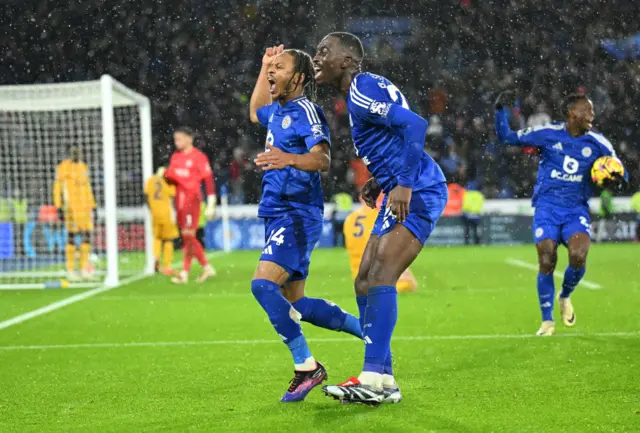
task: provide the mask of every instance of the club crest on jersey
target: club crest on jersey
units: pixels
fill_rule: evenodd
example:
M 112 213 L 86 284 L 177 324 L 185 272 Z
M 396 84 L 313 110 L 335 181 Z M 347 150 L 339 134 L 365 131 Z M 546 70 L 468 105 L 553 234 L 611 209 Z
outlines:
M 288 115 L 286 116 L 285 116 L 281 124 L 282 129 L 286 129 L 289 128 L 292 122 L 292 120 L 290 116 Z
M 592 149 L 589 147 L 584 147 L 582 150 L 582 156 L 586 158 L 590 157 L 592 154 Z
M 539 227 L 538 227 L 535 232 L 535 236 L 538 238 L 539 238 L 543 235 L 544 231 L 543 228 Z
M 372 102 L 370 108 L 370 113 L 379 115 L 382 117 L 386 117 L 390 109 L 391 105 L 390 103 L 374 102 Z

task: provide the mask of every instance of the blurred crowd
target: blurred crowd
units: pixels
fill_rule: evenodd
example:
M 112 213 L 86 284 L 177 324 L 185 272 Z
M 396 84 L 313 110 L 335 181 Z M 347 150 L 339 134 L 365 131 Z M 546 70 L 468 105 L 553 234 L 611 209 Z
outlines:
M 210 1 L 198 0 L 169 1 L 71 0 L 63 4 L 54 0 L 5 1 L 0 8 L 0 46 L 4 47 L 0 64 L 0 81 L 4 84 L 87 80 L 108 73 L 130 87 L 150 97 L 153 103 L 153 127 L 156 164 L 166 163 L 172 151 L 171 128 L 186 124 L 199 131 L 198 143 L 214 163 L 218 185 L 227 184 L 233 203 L 253 203 L 259 200 L 261 175 L 250 161 L 263 146 L 265 132 L 248 121 L 248 102 L 260 65 L 260 59 L 265 46 L 279 43 L 313 52 L 319 38 L 326 30 L 349 30 L 357 17 L 409 17 L 410 29 L 402 34 L 386 27 L 367 35 L 365 69 L 386 76 L 402 90 L 414 110 L 430 120 L 426 149 L 439 163 L 450 180 L 482 190 L 488 198 L 531 197 L 538 160 L 537 153 L 497 145 L 493 129 L 493 100 L 500 90 L 509 88 L 517 91 L 518 101 L 512 112 L 513 129 L 564 118 L 560 105 L 567 93 L 583 92 L 591 96 L 596 108 L 596 127 L 610 139 L 630 171 L 634 191 L 640 184 L 640 62 L 617 60 L 601 48 L 602 38 L 621 38 L 639 32 L 635 2 L 583 0 L 495 0 L 389 1 L 357 0 Z M 344 100 L 326 89 L 320 92 L 320 105 L 324 107 L 333 132 L 332 167 L 324 179 L 327 198 L 342 190 L 355 194 L 367 177 L 366 169 L 353 153 Z

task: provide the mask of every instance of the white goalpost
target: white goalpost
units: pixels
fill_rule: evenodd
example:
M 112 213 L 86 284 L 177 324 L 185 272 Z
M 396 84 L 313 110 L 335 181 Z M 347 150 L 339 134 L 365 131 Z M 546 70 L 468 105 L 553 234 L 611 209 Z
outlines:
M 148 98 L 126 87 L 107 74 L 99 80 L 73 83 L 0 86 L 0 245 L 0 289 L 31 289 L 63 287 L 117 286 L 124 277 L 152 273 L 154 265 L 150 217 L 144 205 L 143 186 L 153 171 L 150 103 Z

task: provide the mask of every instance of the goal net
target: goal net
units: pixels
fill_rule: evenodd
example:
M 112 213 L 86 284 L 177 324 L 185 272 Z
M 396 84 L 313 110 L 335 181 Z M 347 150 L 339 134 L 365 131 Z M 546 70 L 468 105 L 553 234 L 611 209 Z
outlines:
M 150 101 L 108 76 L 103 76 L 100 80 L 60 84 L 0 86 L 0 277 L 0 289 L 113 286 L 137 275 L 151 272 L 153 268 L 151 226 L 144 206 L 143 183 L 152 173 Z

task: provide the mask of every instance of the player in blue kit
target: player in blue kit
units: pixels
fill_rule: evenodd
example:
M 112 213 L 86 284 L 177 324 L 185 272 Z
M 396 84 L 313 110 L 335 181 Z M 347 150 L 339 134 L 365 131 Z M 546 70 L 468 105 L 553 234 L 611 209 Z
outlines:
M 396 284 L 400 276 L 417 257 L 435 226 L 447 202 L 447 190 L 444 176 L 440 168 L 424 150 L 427 121 L 411 111 L 405 98 L 397 87 L 384 77 L 360 71 L 364 53 L 361 41 L 353 34 L 340 32 L 327 35 L 318 45 L 314 63 L 317 83 L 333 85 L 346 98 L 355 150 L 373 175 L 363 189 L 362 195 L 368 206 L 375 208 L 375 201 L 382 190 L 386 196 L 363 255 L 355 285 L 356 296 L 365 343 L 364 367 L 361 374 L 339 385 L 323 387 L 325 393 L 341 401 L 374 404 L 385 402 L 398 402 L 402 397 L 393 375 L 390 341 L 398 316 Z
M 591 130 L 595 116 L 592 102 L 584 95 L 570 95 L 565 104 L 567 122 L 543 125 L 514 132 L 509 127 L 507 110 L 503 106 L 507 95 L 502 93 L 496 102 L 495 122 L 497 135 L 500 142 L 511 145 L 537 146 L 541 155 L 532 202 L 535 212 L 532 228 L 538 254 L 539 268 L 537 288 L 542 317 L 542 325 L 536 334 L 540 336 L 549 336 L 555 333 L 555 323 L 553 318 L 554 294 L 554 271 L 556 266 L 558 243 L 567 246 L 569 259 L 558 300 L 564 325 L 570 327 L 576 324 L 576 316 L 570 296 L 584 275 L 587 256 L 590 245 L 590 218 L 588 200 L 592 194 L 592 183 L 590 179 L 590 170 L 595 160 L 602 156 L 615 156 L 614 148 L 603 135 Z M 626 182 L 626 177 L 614 179 L 615 184 Z
M 250 103 L 250 121 L 267 127 L 266 150 L 255 158 L 255 163 L 265 171 L 262 183 L 262 197 L 257 215 L 265 220 L 265 246 L 251 284 L 253 294 L 267 314 L 270 321 L 293 355 L 295 367 L 295 375 L 281 402 L 301 401 L 316 386 L 327 378 L 326 369 L 312 357 L 299 322 L 305 321 L 324 328 L 347 332 L 359 338 L 362 334 L 358 319 L 327 300 L 304 297 L 305 282 L 308 274 L 311 253 L 322 233 L 324 205 L 319 172 L 328 170 L 330 159 L 330 146 L 329 129 L 322 110 L 303 95 L 307 88 L 315 98 L 315 81 L 311 56 L 299 50 L 285 50 L 282 46 L 267 48 L 263 58 L 262 67 Z

